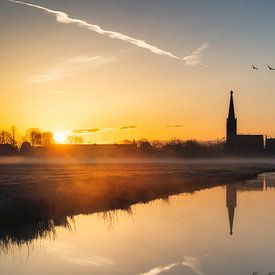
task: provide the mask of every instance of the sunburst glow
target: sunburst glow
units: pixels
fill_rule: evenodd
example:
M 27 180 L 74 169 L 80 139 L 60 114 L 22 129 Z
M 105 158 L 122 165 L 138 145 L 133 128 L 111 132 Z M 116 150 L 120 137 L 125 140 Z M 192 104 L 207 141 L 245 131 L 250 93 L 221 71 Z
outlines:
M 54 135 L 54 139 L 57 143 L 61 143 L 61 144 L 66 142 L 67 137 L 66 133 L 62 132 L 55 132 Z

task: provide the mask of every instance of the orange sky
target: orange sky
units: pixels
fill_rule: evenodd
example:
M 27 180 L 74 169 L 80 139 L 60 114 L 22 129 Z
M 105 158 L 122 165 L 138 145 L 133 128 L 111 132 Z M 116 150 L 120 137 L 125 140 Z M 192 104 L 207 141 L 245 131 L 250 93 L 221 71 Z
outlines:
M 265 61 L 275 65 L 275 59 L 269 59 L 274 51 L 275 39 L 261 33 L 264 23 L 256 20 L 253 32 L 246 29 L 246 22 L 238 21 L 245 11 L 252 16 L 256 10 L 243 10 L 240 6 L 240 14 L 234 16 L 228 26 L 226 14 L 222 19 L 213 15 L 210 9 L 202 17 L 196 4 L 188 4 L 185 10 L 177 0 L 168 7 L 164 2 L 157 6 L 142 1 L 138 4 L 126 5 L 124 9 L 108 4 L 93 3 L 81 0 L 77 2 L 33 1 L 32 3 L 68 13 L 72 17 L 99 25 L 103 28 L 130 35 L 135 38 L 143 40 L 180 58 L 157 54 L 149 50 L 121 40 L 98 34 L 77 25 L 57 22 L 55 16 L 35 8 L 4 1 L 0 1 L 0 10 L 1 36 L 5 38 L 1 48 L 0 84 L 1 102 L 0 122 L 1 128 L 7 128 L 11 125 L 16 125 L 21 132 L 33 126 L 43 130 L 71 132 L 71 130 L 92 129 L 98 128 L 98 131 L 86 135 L 87 142 L 119 142 L 125 139 L 142 138 L 166 140 L 173 138 L 207 140 L 225 137 L 225 121 L 228 107 L 229 93 L 231 89 L 235 91 L 235 100 L 240 132 L 245 133 L 261 133 L 275 136 L 274 118 L 275 114 L 273 104 L 275 97 L 273 72 L 264 69 Z M 252 59 L 262 69 L 256 72 L 250 69 Z M 226 7 L 216 5 L 223 15 L 226 11 Z M 190 12 L 200 20 L 196 22 L 189 16 Z M 233 20 L 239 23 L 239 29 L 234 29 Z M 273 19 L 266 17 L 267 23 Z M 198 51 L 204 45 L 208 46 Z M 164 20 L 162 14 L 167 15 Z

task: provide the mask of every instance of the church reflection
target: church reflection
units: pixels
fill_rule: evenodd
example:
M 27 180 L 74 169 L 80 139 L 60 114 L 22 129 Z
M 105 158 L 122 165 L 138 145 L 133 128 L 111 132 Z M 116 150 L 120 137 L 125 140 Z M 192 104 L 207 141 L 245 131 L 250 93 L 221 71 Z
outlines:
M 234 183 L 225 185 L 226 201 L 226 206 L 228 214 L 228 218 L 229 232 L 230 235 L 233 235 L 233 230 L 235 214 L 237 207 L 237 196 L 238 192 L 264 191 L 266 190 L 275 188 L 275 175 L 271 174 L 269 174 L 268 180 L 265 173 L 259 177 L 253 180 L 239 184 Z
M 237 205 L 237 189 L 236 184 L 227 184 L 226 187 L 226 206 L 228 210 L 228 214 L 230 230 L 230 235 L 234 234 L 233 233 L 233 229 L 234 217 L 235 209 Z
M 34 172 L 23 176 L 20 170 L 20 179 L 15 172 L 13 181 L 7 182 L 6 177 L 2 176 L 0 187 L 0 248 L 4 250 L 15 245 L 20 246 L 24 244 L 29 244 L 38 239 L 53 238 L 57 227 L 70 229 L 74 227 L 74 216 L 81 214 L 99 214 L 111 229 L 116 218 L 116 211 L 121 210 L 132 214 L 131 205 L 139 203 L 146 203 L 158 199 L 166 199 L 172 195 L 183 193 L 190 193 L 220 185 L 211 183 L 207 184 L 200 178 L 191 182 L 180 176 L 162 177 L 158 173 L 139 176 L 137 174 L 116 176 L 91 176 L 84 174 L 76 178 L 72 176 L 62 177 L 66 172 L 62 171 L 62 176 L 52 175 L 44 179 L 40 174 L 33 176 Z M 238 207 L 237 196 L 239 192 L 260 191 L 275 187 L 275 174 L 268 174 L 268 181 L 264 174 L 259 178 L 238 184 L 229 184 L 225 185 L 227 216 L 228 214 L 230 236 L 234 231 L 234 221 Z

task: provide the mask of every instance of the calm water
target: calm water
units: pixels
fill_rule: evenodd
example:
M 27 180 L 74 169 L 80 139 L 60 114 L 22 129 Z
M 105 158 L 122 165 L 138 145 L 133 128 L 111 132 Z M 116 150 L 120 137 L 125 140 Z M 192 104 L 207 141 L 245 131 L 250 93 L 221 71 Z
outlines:
M 16 217 L 13 204 L 10 210 L 9 216 L 2 218 L 0 238 L 1 237 L 0 274 L 108 274 L 156 274 L 241 275 L 254 273 L 267 274 L 275 269 L 275 173 L 261 174 L 257 179 L 205 189 L 198 191 L 166 196 L 159 191 L 162 198 L 144 203 L 130 204 L 137 200 L 147 201 L 151 197 L 142 189 L 134 189 L 128 193 L 120 186 L 128 185 L 121 179 L 131 173 L 136 179 L 140 174 L 149 176 L 155 181 L 153 174 L 158 174 L 159 169 L 136 171 L 120 168 L 108 170 L 108 178 L 112 178 L 111 183 L 107 182 L 104 167 L 91 171 L 84 169 L 72 170 L 72 176 L 67 170 L 41 168 L 27 172 L 25 168 L 14 169 L 13 182 L 8 176 L 11 167 L 3 169 L 0 177 L 2 185 L 2 196 L 17 196 L 21 194 L 11 194 L 6 191 L 13 187 L 13 192 L 23 193 L 20 187 L 27 179 L 28 191 Z M 36 196 L 37 200 L 30 200 L 38 190 L 33 186 L 40 185 L 47 190 Z M 45 179 L 43 183 L 35 181 L 35 175 Z M 50 178 L 52 183 L 49 191 L 45 186 Z M 138 182 L 146 185 L 148 179 L 141 178 Z M 92 172 L 93 177 L 83 183 L 84 179 L 90 177 Z M 112 183 L 117 187 L 106 188 Z M 16 220 L 10 219 L 11 215 L 15 215 Z M 47 208 L 43 204 L 43 198 L 47 203 Z M 122 197 L 128 198 L 126 202 L 122 201 Z M 24 215 L 33 216 L 29 220 Z M 28 185 L 34 176 L 32 185 Z M 72 200 L 77 197 L 77 204 Z M 130 184 L 136 183 L 130 179 Z

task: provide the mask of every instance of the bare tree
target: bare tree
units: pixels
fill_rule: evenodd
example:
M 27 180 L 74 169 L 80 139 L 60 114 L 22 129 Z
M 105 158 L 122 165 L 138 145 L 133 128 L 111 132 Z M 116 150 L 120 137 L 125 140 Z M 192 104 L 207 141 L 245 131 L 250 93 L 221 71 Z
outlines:
M 11 126 L 10 130 L 11 140 L 11 144 L 14 149 L 17 145 L 16 136 L 17 138 L 17 128 L 15 126 Z
M 69 136 L 68 137 L 68 142 L 71 144 L 82 144 L 83 142 L 83 138 L 81 136 L 75 135 L 71 135 Z
M 143 138 L 144 139 L 140 139 L 138 142 L 139 147 L 141 151 L 146 152 L 148 152 L 152 150 L 152 146 L 148 140 Z
M 152 142 L 152 146 L 157 149 L 161 149 L 163 146 L 164 145 L 163 142 L 162 142 L 158 140 L 153 140 Z
M 11 134 L 7 131 L 5 130 L 1 130 L 0 133 L 0 144 L 11 144 L 12 142 Z
M 42 146 L 47 146 L 53 143 L 54 141 L 53 137 L 53 133 L 51 132 L 44 132 L 40 135 L 42 135 Z
M 30 142 L 31 146 L 42 146 L 42 135 L 41 131 L 37 128 L 31 128 L 27 130 L 26 135 L 26 139 Z

